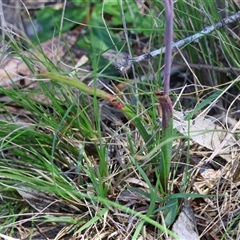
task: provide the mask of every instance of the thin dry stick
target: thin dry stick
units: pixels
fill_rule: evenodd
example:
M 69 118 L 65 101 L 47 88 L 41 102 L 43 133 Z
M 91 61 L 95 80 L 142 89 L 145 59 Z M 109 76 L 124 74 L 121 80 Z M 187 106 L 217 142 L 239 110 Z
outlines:
M 59 51 L 59 50 L 61 42 L 62 33 L 60 32 L 62 32 L 64 19 L 66 6 L 67 2 L 68 1 L 64 0 L 62 12 L 60 26 L 60 30 L 58 38 L 57 51 L 58 53 Z
M 240 72 L 240 68 L 230 67 L 215 66 L 204 64 L 198 64 L 188 63 L 188 66 L 192 67 L 190 68 L 195 68 L 199 70 L 202 69 L 211 70 L 213 71 L 224 72 L 236 74 Z M 181 66 L 185 66 L 187 64 L 179 61 L 175 61 L 175 63 L 181 65 Z
M 233 15 L 223 19 L 214 25 L 209 26 L 204 29 L 200 32 L 194 35 L 188 37 L 175 43 L 173 43 L 172 47 L 172 51 L 180 48 L 186 45 L 191 42 L 194 42 L 208 34 L 226 25 L 234 22 L 240 19 L 240 11 L 237 12 L 237 13 Z M 122 63 L 116 64 L 116 68 L 121 71 L 124 71 L 125 68 L 129 67 L 134 63 L 136 63 L 145 60 L 150 59 L 165 52 L 166 48 L 164 47 L 159 49 L 158 49 L 148 53 L 146 53 L 137 57 L 131 58 L 126 59 L 126 61 Z
M 5 19 L 3 11 L 2 1 L 0 1 L 0 21 L 1 27 L 2 29 L 6 28 L 6 24 L 7 26 Z M 6 32 L 2 31 L 2 35 L 1 46 L 4 46 L 5 33 Z
M 120 2 L 121 11 L 122 19 L 122 23 L 124 28 L 124 32 L 125 38 L 127 44 L 128 50 L 129 53 L 131 58 L 132 58 L 132 53 L 130 44 L 127 30 L 127 26 L 125 17 L 123 8 L 123 4 L 122 0 Z M 135 80 L 136 78 L 136 74 L 133 64 L 132 66 L 132 70 L 134 78 Z M 137 95 L 138 93 L 138 87 L 136 83 L 135 84 L 136 89 L 135 90 Z

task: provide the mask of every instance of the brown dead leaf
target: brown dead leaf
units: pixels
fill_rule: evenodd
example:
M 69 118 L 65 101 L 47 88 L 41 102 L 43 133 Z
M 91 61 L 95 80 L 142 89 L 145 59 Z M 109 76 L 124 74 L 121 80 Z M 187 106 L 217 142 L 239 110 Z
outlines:
M 9 86 L 11 86 L 13 82 L 17 82 L 25 77 L 30 77 L 32 74 L 31 70 L 28 67 L 24 61 L 19 57 L 15 57 L 7 56 L 2 62 L 0 70 L 0 86 L 4 87 Z M 44 71 L 45 67 L 38 61 L 34 60 L 32 63 L 32 67 L 33 65 L 36 72 L 36 73 L 40 73 Z M 30 56 L 27 52 L 23 52 L 24 57 L 26 57 Z
M 235 166 L 233 177 L 233 183 L 237 184 L 235 185 L 240 185 L 240 161 L 238 160 L 239 161 L 235 161 L 235 165 L 234 168 Z
M 57 196 L 56 196 L 52 194 L 48 194 L 45 192 L 38 191 L 30 188 L 22 187 L 17 189 L 18 192 L 26 202 L 28 202 L 30 206 L 31 206 L 39 212 L 41 212 L 49 208 L 51 208 L 52 212 L 53 211 L 59 212 L 58 211 L 60 207 L 59 202 Z
M 237 142 L 234 137 L 232 133 L 229 133 L 219 125 L 213 122 L 212 118 L 207 118 L 207 116 L 199 116 L 192 120 L 188 121 L 184 120 L 184 114 L 178 111 L 174 111 L 174 128 L 178 130 L 182 134 L 187 137 L 191 139 L 195 142 L 207 148 L 207 149 L 215 151 L 212 160 L 217 154 L 227 161 L 229 161 L 236 158 L 239 153 L 239 149 L 237 145 Z
M 213 150 L 221 143 L 224 138 L 225 134 L 224 130 L 219 126 L 214 123 L 209 119 L 206 118 L 202 116 L 198 117 L 193 120 L 186 121 L 185 122 L 183 113 L 176 111 L 175 110 L 174 115 L 178 117 L 174 119 L 174 126 L 179 132 L 185 136 L 189 136 L 192 140 L 205 147 L 208 149 Z
M 47 57 L 51 61 L 57 63 L 68 51 L 75 43 L 81 31 L 87 22 L 94 7 L 91 7 L 88 15 L 83 22 L 83 23 L 71 31 L 64 34 L 60 37 L 56 37 L 47 41 L 43 43 L 39 46 L 38 50 L 35 50 L 33 54 L 31 54 L 28 52 L 24 51 L 21 53 L 22 57 L 17 57 L 10 56 L 4 57 L 1 63 L 0 74 L 0 86 L 6 87 L 7 86 L 11 86 L 12 83 L 24 78 L 29 77 L 33 74 L 27 65 L 23 60 L 22 56 L 26 59 L 32 59 L 31 63 L 36 73 L 41 73 L 46 70 L 44 66 L 40 62 L 43 57 Z M 33 56 L 36 56 L 33 60 Z M 41 53 L 42 50 L 44 54 Z
M 187 240 L 192 239 L 190 240 L 195 240 L 199 239 L 199 236 L 197 231 L 196 222 L 195 216 L 193 211 L 188 201 L 186 200 L 185 200 L 181 211 L 178 217 L 178 218 L 173 225 L 172 230 L 175 234 L 177 234 L 180 239 L 183 240 Z

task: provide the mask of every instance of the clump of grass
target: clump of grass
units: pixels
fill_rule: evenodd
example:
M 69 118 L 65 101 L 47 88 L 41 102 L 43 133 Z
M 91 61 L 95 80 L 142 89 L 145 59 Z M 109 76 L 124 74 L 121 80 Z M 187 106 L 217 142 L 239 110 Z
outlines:
M 0 89 L 1 93 L 8 97 L 7 101 L 1 103 L 3 115 L 0 134 L 1 141 L 0 184 L 2 203 L 0 232 L 10 236 L 17 236 L 16 226 L 22 226 L 35 234 L 35 229 L 53 222 L 58 223 L 58 235 L 71 236 L 78 238 L 91 239 L 97 236 L 130 239 L 136 239 L 141 236 L 146 238 L 150 237 L 161 238 L 169 235 L 177 239 L 176 235 L 169 230 L 177 215 L 182 198 L 203 198 L 204 194 L 198 194 L 191 183 L 199 176 L 193 177 L 198 168 L 190 164 L 190 141 L 185 145 L 172 129 L 172 107 L 170 98 L 179 99 L 177 90 L 169 95 L 169 89 L 171 58 L 171 34 L 165 33 L 166 45 L 164 83 L 164 94 L 157 92 L 162 88 L 161 84 L 140 81 L 136 78 L 133 86 L 131 80 L 106 74 L 100 67 L 101 58 L 92 53 L 90 60 L 94 69 L 87 74 L 94 80 L 91 88 L 74 77 L 69 77 L 69 71 L 64 71 L 47 61 L 42 63 L 50 70 L 39 75 L 39 87 L 33 90 L 15 89 Z M 196 43 L 190 44 L 176 54 L 173 59 L 182 57 L 186 64 L 191 61 L 194 65 L 200 61 L 205 65 L 213 64 L 220 65 L 218 53 L 213 46 L 220 44 L 230 68 L 238 68 L 237 61 L 233 59 L 232 54 L 238 47 L 229 34 L 224 29 Z M 174 32 L 176 38 L 181 39 L 217 21 L 217 12 L 212 4 L 205 1 L 192 2 L 178 1 L 175 5 Z M 157 28 L 165 21 L 163 4 L 158 1 L 153 1 L 155 8 L 149 10 L 149 21 L 143 24 L 153 24 L 151 28 L 143 27 L 139 31 L 131 23 L 131 9 L 139 15 L 139 10 L 134 3 L 124 3 L 117 12 L 123 12 L 123 18 L 126 23 L 126 30 L 134 34 L 152 38 L 151 47 L 159 47 L 159 35 L 163 36 L 165 31 L 164 26 Z M 194 82 L 195 93 L 190 98 L 192 105 L 196 104 L 197 113 L 212 101 L 210 97 L 201 103 L 199 99 L 204 99 L 203 92 L 211 90 L 203 87 L 214 79 L 214 86 L 220 89 L 223 79 L 220 73 L 207 69 L 201 71 L 189 68 L 194 78 L 188 81 Z M 158 73 L 156 82 L 161 83 L 162 55 L 157 63 L 153 58 L 147 66 Z M 171 32 L 172 20 L 172 1 L 165 1 L 167 25 L 167 30 Z M 102 29 L 96 25 L 92 25 L 92 30 L 85 43 L 81 42 L 86 48 L 88 43 L 97 44 L 93 41 Z M 98 79 L 103 77 L 114 79 L 114 84 L 102 90 L 96 88 Z M 234 236 L 235 223 L 228 224 L 223 236 Z M 104 13 L 103 5 L 97 4 L 92 20 L 95 24 L 99 13 Z M 158 115 L 157 106 L 159 99 L 162 119 L 162 131 L 157 123 Z M 147 71 L 143 63 L 143 68 L 135 67 L 135 77 Z M 104 28 L 113 42 L 111 29 Z M 189 162 L 184 171 L 180 169 L 184 165 L 181 161 Z M 120 89 L 118 82 L 125 85 L 126 91 Z M 134 51 L 134 45 L 128 40 L 130 50 Z M 14 112 L 16 103 L 21 113 Z M 21 55 L 17 42 L 15 50 Z M 186 98 L 188 93 L 184 92 L 181 97 Z M 216 191 L 212 190 L 211 194 L 216 196 Z M 94 46 L 95 53 L 100 49 Z M 50 78 L 51 82 L 41 81 Z M 234 223 L 239 218 L 234 216 Z M 115 108 L 116 117 L 111 106 Z M 179 148 L 174 147 L 180 142 Z M 177 102 L 177 108 L 182 106 Z M 30 229 L 26 223 L 31 223 Z M 207 79 L 200 76 L 207 75 Z

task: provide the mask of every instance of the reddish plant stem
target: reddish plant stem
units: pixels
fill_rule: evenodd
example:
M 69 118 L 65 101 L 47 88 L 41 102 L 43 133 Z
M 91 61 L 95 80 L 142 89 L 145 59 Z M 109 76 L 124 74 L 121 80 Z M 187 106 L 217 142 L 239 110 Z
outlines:
M 173 27 L 173 0 L 163 0 L 165 8 L 166 16 L 166 22 L 165 45 L 166 49 L 164 59 L 164 65 L 165 63 L 164 72 L 164 92 L 159 91 L 155 93 L 157 98 L 159 102 L 159 114 L 162 119 L 162 133 L 161 140 L 166 143 L 162 147 L 160 164 L 159 168 L 159 172 L 160 180 L 164 193 L 166 194 L 168 190 L 168 182 L 170 170 L 170 166 L 172 153 L 172 141 L 173 117 L 173 113 L 171 101 L 169 96 L 170 82 L 171 65 L 172 49 Z
M 171 0 L 164 0 L 165 11 L 166 19 L 166 24 L 165 43 L 166 50 L 165 52 L 164 61 L 165 65 L 164 70 L 164 93 L 165 95 L 169 95 L 170 82 L 171 64 L 172 50 L 173 30 L 173 1 Z

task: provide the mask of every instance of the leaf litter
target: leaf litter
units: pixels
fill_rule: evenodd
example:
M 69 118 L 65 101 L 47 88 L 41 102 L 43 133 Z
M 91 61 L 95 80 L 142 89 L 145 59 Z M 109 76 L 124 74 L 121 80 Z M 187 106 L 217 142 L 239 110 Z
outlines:
M 223 192 L 229 195 L 221 198 L 221 204 L 218 199 L 214 199 L 206 198 L 202 201 L 195 200 L 191 203 L 195 212 L 199 217 L 197 221 L 207 226 L 212 237 L 217 240 L 217 232 L 222 231 L 220 227 L 214 230 L 214 226 L 217 222 L 222 226 L 226 226 L 226 219 L 230 213 L 232 218 L 236 217 L 239 212 L 235 210 L 238 206 L 239 192 L 236 187 L 240 185 L 239 174 L 239 142 L 235 134 L 239 129 L 239 122 L 229 130 L 218 124 L 212 116 L 202 115 L 190 120 L 185 120 L 185 115 L 181 112 L 176 110 L 174 124 L 175 128 L 183 135 L 190 139 L 198 145 L 211 151 L 210 157 L 203 156 L 204 162 L 204 167 L 201 161 L 193 168 L 199 168 L 193 177 L 193 182 L 192 186 L 195 191 L 204 194 L 210 193 L 214 194 Z M 44 192 L 24 188 L 18 190 L 19 194 L 34 208 L 39 212 L 50 207 L 51 211 L 55 212 L 55 208 L 51 209 L 51 206 L 58 201 L 55 195 L 46 196 Z M 171 229 L 177 232 L 186 230 L 186 234 L 193 234 L 189 236 L 198 236 L 195 230 L 195 226 L 196 222 L 192 213 L 185 213 L 192 208 L 188 203 L 184 203 L 183 207 L 179 214 L 178 218 Z M 9 64 L 10 71 L 7 71 L 7 74 L 13 77 L 20 77 L 11 74 L 14 72 L 22 78 L 22 76 L 29 76 L 32 74 L 27 69 L 25 63 L 18 64 L 21 60 L 12 58 L 13 69 Z M 139 194 L 126 190 L 118 194 L 120 201 L 126 202 L 130 199 L 139 204 L 140 200 L 146 200 Z M 221 166 L 216 169 L 211 165 L 219 156 L 227 162 L 224 166 Z M 143 181 L 141 179 L 133 178 L 126 178 L 125 183 L 137 185 Z M 125 215 L 123 221 L 127 223 L 129 215 Z M 40 198 L 44 199 L 42 202 L 34 201 Z M 144 201 L 143 206 L 139 206 L 139 208 L 148 206 Z M 229 182 L 228 176 L 233 180 L 233 184 Z M 231 196 L 231 205 L 228 205 L 230 196 Z M 216 189 L 216 186 L 226 189 Z M 208 219 L 215 219 L 216 221 L 212 222 Z M 150 234 L 148 240 L 153 236 Z M 3 76 L 7 75 L 4 71 Z M 122 137 L 120 141 L 124 141 Z M 125 227 L 123 223 L 121 227 Z M 186 228 L 190 225 L 190 229 Z M 213 210 L 217 212 L 212 213 Z M 197 156 L 199 158 L 203 157 Z

